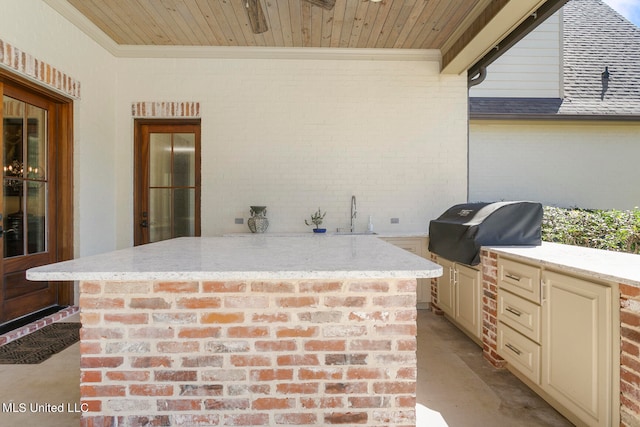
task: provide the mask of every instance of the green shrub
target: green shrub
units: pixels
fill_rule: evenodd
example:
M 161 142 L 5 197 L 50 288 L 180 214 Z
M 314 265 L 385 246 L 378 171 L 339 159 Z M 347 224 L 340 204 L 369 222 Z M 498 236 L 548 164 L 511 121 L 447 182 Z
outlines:
M 636 208 L 630 211 L 607 210 L 568 209 L 545 206 L 542 225 L 542 239 L 546 241 L 616 251 L 635 253 L 640 253 L 640 210 Z

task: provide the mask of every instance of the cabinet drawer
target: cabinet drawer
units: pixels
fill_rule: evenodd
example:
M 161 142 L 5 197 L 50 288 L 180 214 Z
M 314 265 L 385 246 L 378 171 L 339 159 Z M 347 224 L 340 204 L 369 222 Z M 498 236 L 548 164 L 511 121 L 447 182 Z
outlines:
M 498 263 L 498 286 L 535 303 L 540 304 L 540 277 L 541 275 L 539 267 L 535 267 L 508 259 L 499 258 Z
M 516 369 L 536 384 L 540 384 L 540 360 L 541 348 L 540 346 L 499 321 L 497 329 L 497 338 L 498 354 L 506 360 L 512 367 Z
M 540 325 L 541 313 L 541 307 L 538 305 L 501 289 L 498 293 L 498 320 L 509 326 L 534 341 L 540 343 L 541 336 L 540 335 L 541 329 Z

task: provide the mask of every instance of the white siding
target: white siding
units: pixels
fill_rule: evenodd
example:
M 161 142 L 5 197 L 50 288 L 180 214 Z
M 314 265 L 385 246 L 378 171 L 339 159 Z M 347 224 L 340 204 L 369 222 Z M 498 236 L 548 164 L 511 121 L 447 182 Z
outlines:
M 357 228 L 364 231 L 370 214 L 376 231 L 427 231 L 428 220 L 438 215 L 450 205 L 466 200 L 467 121 L 466 80 L 463 76 L 439 76 L 437 63 L 419 62 L 325 60 L 125 60 L 120 61 L 118 96 L 118 150 L 129 163 L 133 128 L 129 106 L 134 101 L 173 99 L 199 101 L 202 114 L 202 235 L 249 231 L 246 225 L 250 205 L 267 205 L 270 222 L 269 232 L 310 231 L 303 221 L 319 207 L 327 211 L 324 225 L 329 229 L 348 226 L 351 194 L 356 196 L 358 208 Z M 126 222 L 119 234 L 122 243 L 130 240 L 130 192 L 132 173 L 129 168 L 119 178 L 118 188 L 128 205 L 124 209 Z M 245 218 L 245 225 L 234 225 L 234 218 Z M 399 218 L 400 224 L 390 224 L 390 218 Z
M 469 90 L 469 97 L 531 97 L 558 98 L 562 97 L 561 53 L 561 12 L 557 12 L 539 26 L 487 68 L 488 73 L 485 81 Z
M 640 156 L 640 146 L 637 139 L 640 134 L 640 123 L 622 123 L 612 124 L 593 122 L 495 122 L 473 121 L 470 126 L 470 201 L 532 200 L 555 206 L 603 209 L 632 209 L 640 205 L 640 188 L 637 184 L 637 160 Z

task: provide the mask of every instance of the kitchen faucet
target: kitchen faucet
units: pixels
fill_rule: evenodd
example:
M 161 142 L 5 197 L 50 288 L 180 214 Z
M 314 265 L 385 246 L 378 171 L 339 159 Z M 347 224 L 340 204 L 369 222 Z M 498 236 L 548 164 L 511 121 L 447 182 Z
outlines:
M 351 217 L 350 228 L 350 232 L 354 233 L 354 219 L 355 219 L 357 215 L 356 204 L 356 199 L 355 195 L 352 195 L 351 202 Z

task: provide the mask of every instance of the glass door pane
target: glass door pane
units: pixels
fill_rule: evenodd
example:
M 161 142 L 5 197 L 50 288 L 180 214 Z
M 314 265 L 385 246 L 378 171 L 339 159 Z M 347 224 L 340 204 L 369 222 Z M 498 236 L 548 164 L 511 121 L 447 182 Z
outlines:
M 171 185 L 171 157 L 172 153 L 171 140 L 171 134 L 150 133 L 149 151 L 150 173 L 150 187 L 167 187 Z
M 174 154 L 174 181 L 173 185 L 178 187 L 193 187 L 195 184 L 195 134 L 178 133 L 173 134 L 174 140 L 173 152 Z
M 171 223 L 172 216 L 171 213 L 171 189 L 157 188 L 152 188 L 150 191 L 150 202 L 149 225 L 150 241 L 155 242 L 172 238 Z
M 179 237 L 196 235 L 196 137 L 195 133 L 177 132 L 149 132 L 149 209 L 148 214 L 149 241 L 154 242 Z
M 175 218 L 174 223 L 174 237 L 190 236 L 194 236 L 195 230 L 195 190 L 190 188 L 177 188 L 173 190 L 173 201 Z
M 8 258 L 28 254 L 43 252 L 47 251 L 46 232 L 47 206 L 47 111 L 43 109 L 4 95 L 3 100 L 3 181 L 4 257 Z
M 27 227 L 27 250 L 29 254 L 37 253 L 46 251 L 46 228 L 45 223 L 47 203 L 47 190 L 46 183 L 40 182 L 28 182 L 27 185 L 26 211 L 28 220 Z

